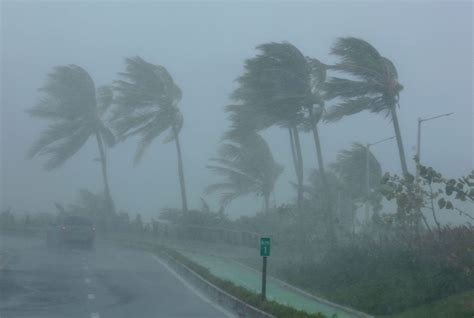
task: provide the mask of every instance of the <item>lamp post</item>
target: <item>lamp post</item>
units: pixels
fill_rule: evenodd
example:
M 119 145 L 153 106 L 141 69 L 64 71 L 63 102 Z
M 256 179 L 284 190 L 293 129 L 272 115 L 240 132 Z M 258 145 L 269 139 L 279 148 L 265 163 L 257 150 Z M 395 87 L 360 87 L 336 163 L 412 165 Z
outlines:
M 419 165 L 421 162 L 421 157 L 420 159 L 421 153 L 421 123 L 424 122 L 436 119 L 443 117 L 446 117 L 451 115 L 455 113 L 454 112 L 450 112 L 450 113 L 443 114 L 436 116 L 428 118 L 418 118 L 417 133 L 417 140 L 416 155 L 417 161 L 416 170 L 416 174 L 415 179 L 417 184 L 419 181 Z
M 365 206 L 365 214 L 366 222 L 368 221 L 369 217 L 369 209 L 368 205 L 370 188 L 370 147 L 387 141 L 391 140 L 395 138 L 395 136 L 390 137 L 382 139 L 373 143 L 367 143 L 366 146 L 366 186 L 367 200 Z

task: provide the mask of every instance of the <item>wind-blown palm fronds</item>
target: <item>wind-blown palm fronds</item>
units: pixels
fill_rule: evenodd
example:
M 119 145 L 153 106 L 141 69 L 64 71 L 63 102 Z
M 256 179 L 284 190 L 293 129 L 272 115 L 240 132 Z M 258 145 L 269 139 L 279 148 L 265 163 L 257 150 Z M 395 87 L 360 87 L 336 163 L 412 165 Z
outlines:
M 116 106 L 113 110 L 111 119 L 113 127 L 121 140 L 134 136 L 140 136 L 140 142 L 135 157 L 135 163 L 137 163 L 154 140 L 168 131 L 168 135 L 163 139 L 164 143 L 175 141 L 178 158 L 178 170 L 180 183 L 183 211 L 187 211 L 187 202 L 179 134 L 183 125 L 183 117 L 178 107 L 180 101 L 182 97 L 182 93 L 167 70 L 162 66 L 149 63 L 139 57 L 126 58 L 126 71 L 120 74 L 122 78 L 114 82 L 113 88 L 117 94 L 114 101 Z
M 335 162 L 330 166 L 338 176 L 345 186 L 346 191 L 350 192 L 353 197 L 358 199 L 367 200 L 371 191 L 379 187 L 382 176 L 382 169 L 380 163 L 371 151 L 367 147 L 360 143 L 354 143 L 350 149 L 340 151 Z M 369 170 L 367 174 L 367 166 Z
M 48 76 L 44 85 L 40 90 L 44 95 L 37 105 L 27 111 L 31 116 L 48 120 L 50 124 L 33 144 L 28 153 L 28 157 L 43 156 L 48 158 L 44 166 L 48 170 L 56 168 L 63 164 L 80 150 L 90 137 L 95 137 L 99 147 L 105 191 L 110 206 L 110 210 L 115 211 L 110 193 L 108 182 L 106 157 L 103 142 L 108 146 L 114 146 L 115 138 L 112 132 L 106 127 L 101 118 L 107 110 L 111 103 L 110 91 L 107 87 L 99 88 L 96 93 L 95 85 L 89 74 L 82 68 L 76 65 L 56 66 Z
M 257 48 L 260 52 L 256 57 L 246 60 L 244 74 L 237 79 L 239 86 L 232 95 L 232 99 L 237 103 L 227 107 L 233 125 L 229 135 L 234 131 L 249 130 L 259 131 L 274 126 L 287 128 L 290 136 L 290 142 L 298 185 L 298 206 L 301 210 L 303 179 L 303 162 L 298 127 L 303 122 L 305 109 L 315 104 L 315 96 L 312 92 L 312 79 L 313 65 L 293 44 L 285 43 L 268 43 L 260 45 Z
M 398 79 L 398 73 L 393 63 L 387 58 L 383 56 L 370 44 L 363 40 L 351 37 L 338 39 L 330 52 L 341 60 L 331 68 L 338 72 L 347 74 L 348 78 L 330 77 L 325 86 L 326 98 L 331 99 L 338 98 L 339 102 L 328 110 L 324 120 L 331 122 L 340 120 L 343 116 L 349 116 L 367 110 L 374 113 L 382 113 L 391 119 L 393 123 L 398 146 L 402 170 L 404 174 L 408 173 L 403 145 L 396 110 L 399 100 L 399 94 L 403 88 Z
M 219 150 L 219 157 L 209 159 L 213 163 L 207 167 L 215 173 L 223 178 L 223 181 L 208 186 L 205 193 L 221 192 L 221 204 L 226 205 L 235 199 L 242 196 L 251 195 L 262 196 L 264 199 L 264 210 L 268 212 L 270 195 L 279 176 L 283 172 L 283 167 L 275 162 L 268 146 L 264 139 L 259 135 L 255 133 L 249 133 L 222 144 Z

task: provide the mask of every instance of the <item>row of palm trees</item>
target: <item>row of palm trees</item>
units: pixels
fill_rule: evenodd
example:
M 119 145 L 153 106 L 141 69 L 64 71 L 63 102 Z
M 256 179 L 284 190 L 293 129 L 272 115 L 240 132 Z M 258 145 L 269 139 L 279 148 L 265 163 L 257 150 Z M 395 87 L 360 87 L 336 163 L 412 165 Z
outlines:
M 321 122 L 332 122 L 365 110 L 376 113 L 382 113 L 391 118 L 394 127 L 403 174 L 408 173 L 396 109 L 399 104 L 399 94 L 403 87 L 399 83 L 396 69 L 393 63 L 364 40 L 349 37 L 338 39 L 330 52 L 338 58 L 337 64 L 328 65 L 306 56 L 290 43 L 269 43 L 258 46 L 259 55 L 245 61 L 244 72 L 237 80 L 239 87 L 230 95 L 234 103 L 226 107 L 232 126 L 224 135 L 218 158 L 212 158 L 208 168 L 222 176 L 224 180 L 208 187 L 207 192 L 222 192 L 222 203 L 226 204 L 237 197 L 253 193 L 263 197 L 265 210 L 268 210 L 270 194 L 283 168 L 274 161 L 268 146 L 258 133 L 270 127 L 279 127 L 287 130 L 297 183 L 297 208 L 301 212 L 304 193 L 304 166 L 299 132 L 311 132 L 314 139 L 318 170 L 325 192 L 329 190 L 319 133 Z M 28 111 L 33 116 L 48 120 L 50 124 L 33 145 L 29 153 L 29 157 L 46 156 L 45 168 L 52 169 L 60 166 L 80 150 L 90 137 L 95 138 L 98 146 L 104 184 L 104 191 L 111 213 L 115 210 L 108 183 L 107 170 L 106 146 L 111 146 L 132 136 L 139 136 L 140 140 L 135 157 L 136 164 L 154 140 L 166 133 L 163 142 L 174 142 L 176 146 L 180 186 L 183 212 L 188 210 L 182 154 L 179 136 L 183 123 L 183 116 L 178 106 L 183 94 L 167 70 L 162 66 L 149 63 L 138 57 L 126 59 L 125 70 L 111 86 L 96 88 L 92 79 L 84 69 L 74 65 L 60 66 L 53 69 L 41 90 L 45 94 L 37 105 Z M 332 217 L 330 202 L 323 202 L 329 218 Z M 333 105 L 326 109 L 327 101 L 333 101 Z

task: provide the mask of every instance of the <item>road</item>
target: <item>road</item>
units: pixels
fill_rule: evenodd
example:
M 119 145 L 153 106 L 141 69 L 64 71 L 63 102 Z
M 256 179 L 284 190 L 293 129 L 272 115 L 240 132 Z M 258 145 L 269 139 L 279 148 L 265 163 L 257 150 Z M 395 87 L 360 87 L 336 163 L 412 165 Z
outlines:
M 195 317 L 232 317 L 232 315 L 208 300 L 205 296 L 188 284 L 156 256 L 145 252 L 119 248 L 106 243 L 96 244 L 94 251 L 78 247 L 61 250 L 49 250 L 43 239 L 38 239 L 11 237 L 0 237 L 0 253 L 8 254 L 8 268 L 2 271 L 0 278 L 0 318 L 28 317 L 43 318 L 67 317 L 72 318 L 102 318 Z

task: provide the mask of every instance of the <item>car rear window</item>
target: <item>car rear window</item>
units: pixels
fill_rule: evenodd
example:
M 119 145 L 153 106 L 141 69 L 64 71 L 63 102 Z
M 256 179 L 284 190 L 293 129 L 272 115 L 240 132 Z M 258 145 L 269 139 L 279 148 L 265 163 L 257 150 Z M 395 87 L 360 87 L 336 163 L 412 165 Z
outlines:
M 81 217 L 68 217 L 63 220 L 64 225 L 65 224 L 74 225 L 92 225 L 92 222 L 89 220 L 85 218 Z

